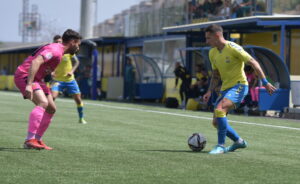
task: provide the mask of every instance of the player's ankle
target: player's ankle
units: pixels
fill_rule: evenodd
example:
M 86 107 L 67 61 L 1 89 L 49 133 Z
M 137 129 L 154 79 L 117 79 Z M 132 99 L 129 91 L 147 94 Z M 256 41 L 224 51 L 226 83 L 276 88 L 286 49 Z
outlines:
M 241 144 L 243 144 L 244 140 L 241 138 L 239 138 L 236 142 L 236 143 Z

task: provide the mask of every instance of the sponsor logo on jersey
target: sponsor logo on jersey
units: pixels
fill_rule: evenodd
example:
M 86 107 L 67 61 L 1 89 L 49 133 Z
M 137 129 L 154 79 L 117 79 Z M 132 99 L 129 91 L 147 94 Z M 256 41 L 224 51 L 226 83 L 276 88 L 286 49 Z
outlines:
M 45 58 L 48 60 L 52 58 L 53 56 L 51 52 L 45 54 Z

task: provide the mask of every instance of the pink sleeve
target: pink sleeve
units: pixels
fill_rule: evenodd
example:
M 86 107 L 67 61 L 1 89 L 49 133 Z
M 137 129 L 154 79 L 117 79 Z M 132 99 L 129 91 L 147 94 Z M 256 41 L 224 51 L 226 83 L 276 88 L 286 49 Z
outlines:
M 46 49 L 42 51 L 39 55 L 41 55 L 44 59 L 45 63 L 46 62 L 53 58 L 54 56 L 55 58 L 54 52 L 50 49 Z
M 42 52 L 38 55 L 40 55 L 44 58 L 44 62 L 48 62 L 48 61 L 53 59 L 56 60 L 60 60 L 62 55 L 61 54 L 60 50 L 58 49 L 57 45 L 51 45 L 47 48 L 44 49 L 46 50 L 40 51 Z

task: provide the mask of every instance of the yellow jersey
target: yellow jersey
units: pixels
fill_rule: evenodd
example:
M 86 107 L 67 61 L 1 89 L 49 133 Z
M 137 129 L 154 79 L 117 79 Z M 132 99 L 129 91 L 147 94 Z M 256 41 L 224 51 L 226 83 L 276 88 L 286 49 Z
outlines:
M 55 75 L 54 80 L 65 82 L 69 82 L 73 80 L 74 80 L 74 75 L 68 76 L 67 73 L 72 71 L 73 66 L 72 63 L 72 57 L 75 55 L 68 54 L 64 54 L 62 60 L 55 70 Z
M 247 79 L 244 70 L 244 64 L 249 61 L 252 57 L 240 46 L 237 44 L 233 42 L 227 41 L 224 48 L 220 51 L 216 48 L 217 47 L 213 48 L 209 51 L 209 57 L 212 67 L 213 70 L 217 70 L 219 71 L 222 82 L 221 92 L 232 87 L 239 83 L 242 84 L 248 85 Z

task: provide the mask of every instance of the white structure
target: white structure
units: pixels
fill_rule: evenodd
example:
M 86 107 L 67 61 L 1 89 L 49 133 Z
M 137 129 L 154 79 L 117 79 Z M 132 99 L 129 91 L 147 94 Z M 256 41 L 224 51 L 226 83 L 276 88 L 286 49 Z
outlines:
M 83 37 L 85 39 L 94 37 L 93 36 L 93 27 L 95 23 L 95 19 L 97 3 L 97 0 L 81 0 L 81 12 L 80 29 L 80 33 Z

